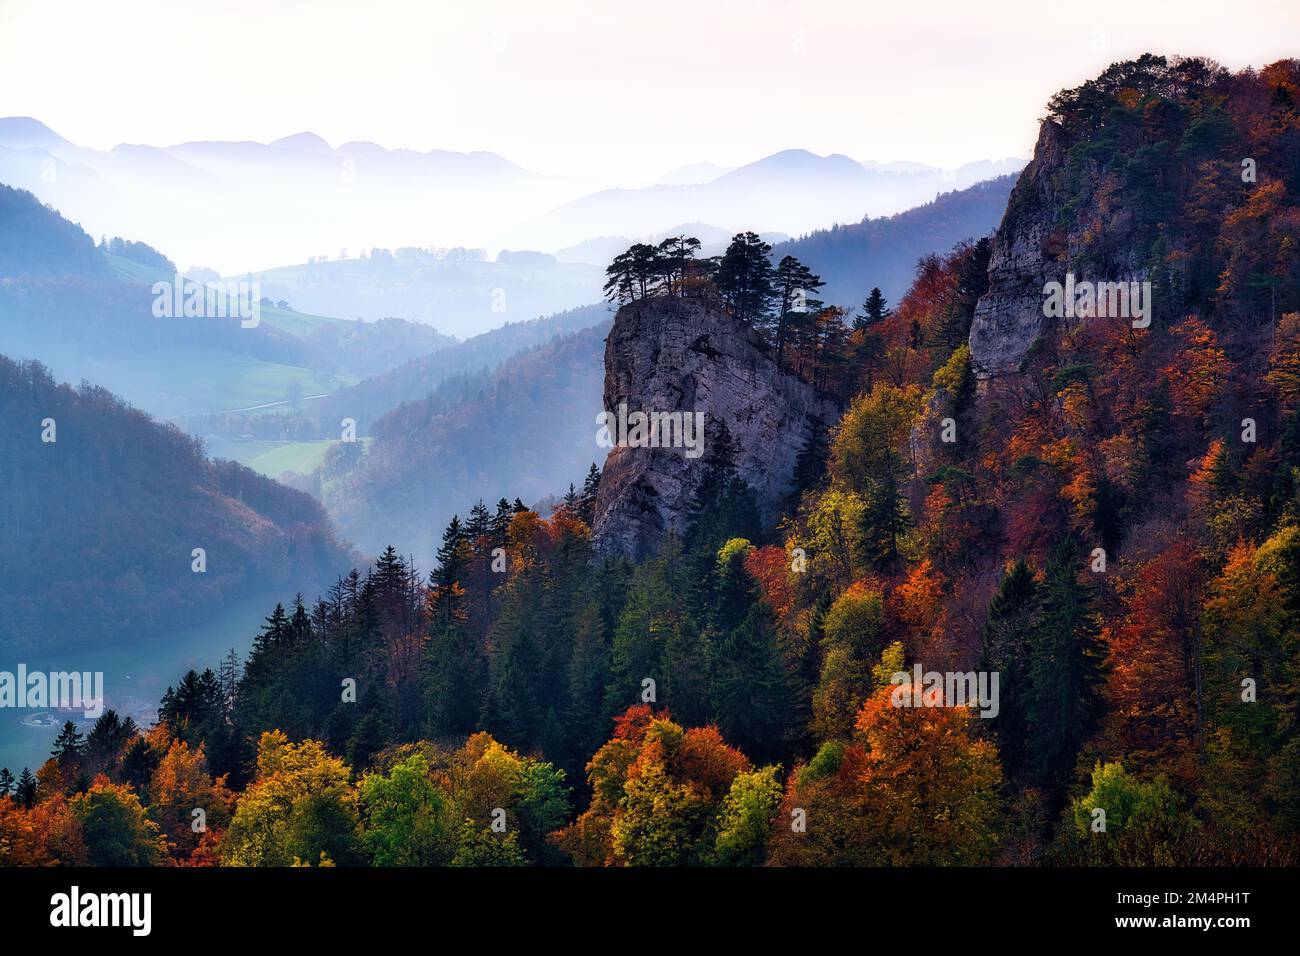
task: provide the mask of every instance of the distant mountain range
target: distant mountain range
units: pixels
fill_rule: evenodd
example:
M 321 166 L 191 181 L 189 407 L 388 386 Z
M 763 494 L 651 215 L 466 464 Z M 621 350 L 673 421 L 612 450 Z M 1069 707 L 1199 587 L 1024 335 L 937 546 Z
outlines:
M 308 131 L 266 144 L 250 142 L 192 142 L 166 147 L 121 144 L 107 151 L 88 149 L 66 140 L 33 118 L 0 118 L 0 182 L 27 189 L 95 235 L 127 235 L 163 249 L 185 268 L 201 266 L 234 275 L 323 257 L 355 259 L 361 249 L 442 248 L 522 249 L 554 252 L 603 236 L 646 237 L 685 222 L 705 222 L 728 234 L 744 229 L 799 235 L 834 223 L 892 214 L 933 199 L 936 194 L 1019 169 L 1025 160 L 983 161 L 949 171 L 914 163 L 860 163 L 842 155 L 819 156 L 804 150 L 788 150 L 733 169 L 705 162 L 683 167 L 642 188 L 602 189 L 590 180 L 531 173 L 490 152 L 412 151 L 353 141 L 335 148 Z M 537 309 L 534 314 L 580 304 L 570 300 Z
M 337 256 L 342 248 L 419 246 L 486 245 L 499 230 L 591 191 L 592 183 L 530 173 L 489 152 L 387 150 L 369 142 L 348 142 L 335 149 L 310 132 L 264 144 L 249 142 L 191 142 L 168 147 L 120 145 L 103 152 L 72 144 L 32 118 L 0 119 L 0 181 L 30 190 L 94 234 L 127 234 L 168 250 L 185 267 L 202 265 L 226 274 L 305 260 L 310 256 Z
M 643 188 L 604 190 L 567 203 L 519 227 L 506 232 L 504 240 L 510 247 L 552 250 L 571 246 L 596 236 L 627 235 L 638 237 L 664 232 L 683 222 L 706 222 L 731 233 L 746 229 L 800 235 L 838 223 L 855 223 L 866 217 L 889 216 L 933 200 L 940 193 L 963 189 L 981 181 L 1019 171 L 1026 161 L 1019 159 L 972 163 L 952 172 L 915 164 L 864 164 L 842 155 L 821 156 L 798 149 L 781 152 L 704 181 L 661 184 Z

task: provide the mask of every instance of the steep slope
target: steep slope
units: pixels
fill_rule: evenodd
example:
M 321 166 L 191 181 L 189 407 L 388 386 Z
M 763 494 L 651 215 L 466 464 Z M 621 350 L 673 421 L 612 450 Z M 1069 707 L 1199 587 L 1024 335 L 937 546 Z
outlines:
M 361 456 L 359 443 L 330 456 L 316 478 L 321 498 L 345 535 L 373 554 L 390 543 L 428 568 L 441 532 L 451 517 L 479 497 L 491 502 L 502 496 L 521 496 L 528 504 L 581 482 L 591 463 L 600 463 L 607 451 L 596 444 L 596 417 L 601 407 L 601 349 L 608 325 L 603 323 L 513 357 L 501 367 L 487 387 L 464 402 L 444 411 L 433 397 L 399 405 L 375 424 L 373 441 Z
M 172 427 L 160 425 L 100 387 L 59 385 L 39 363 L 16 363 L 0 355 L 0 575 L 0 601 L 6 609 L 0 624 L 0 645 L 14 651 L 51 649 L 121 639 L 201 620 L 252 591 L 261 596 L 270 587 L 311 591 L 347 565 L 351 555 L 337 542 L 320 506 L 307 495 L 288 489 L 232 463 L 205 459 L 198 442 Z M 196 547 L 205 550 L 206 570 L 192 569 Z
M 1149 283 L 1148 316 L 1092 314 L 1106 321 L 1150 321 L 1157 329 L 1193 312 L 1227 326 L 1258 318 L 1270 324 L 1296 304 L 1281 293 L 1300 271 L 1294 251 L 1296 193 L 1300 183 L 1300 141 L 1290 89 L 1293 67 L 1283 61 L 1257 73 L 1229 74 L 1207 62 L 1146 55 L 1135 61 L 1114 65 L 1095 80 L 1056 95 L 1043 122 L 1033 159 L 1016 184 L 993 244 L 988 291 L 978 305 L 969 340 L 976 373 L 985 379 L 1014 372 L 1036 343 L 1075 323 L 1045 315 L 1049 283 L 1064 283 L 1070 275 L 1080 292 L 1098 282 Z
M 593 529 L 595 545 L 603 554 L 640 557 L 654 552 L 668 533 L 684 533 L 686 512 L 713 458 L 708 447 L 724 424 L 736 449 L 733 465 L 756 493 L 761 515 L 770 522 L 789 491 L 797 457 L 814 430 L 827 428 L 840 414 L 834 403 L 792 375 L 780 372 L 751 327 L 700 299 L 654 298 L 621 307 L 605 345 L 604 408 L 616 414 L 622 405 L 630 412 L 702 414 L 706 439 L 701 455 L 688 448 L 622 445 L 611 450 L 601 480 Z

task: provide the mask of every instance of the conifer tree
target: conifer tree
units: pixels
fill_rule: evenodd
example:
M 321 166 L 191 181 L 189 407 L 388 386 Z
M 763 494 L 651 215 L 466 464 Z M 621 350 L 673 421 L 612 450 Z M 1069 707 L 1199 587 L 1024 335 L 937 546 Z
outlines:
M 735 235 L 720 261 L 713 280 L 727 308 L 740 319 L 756 325 L 760 324 L 767 314 L 774 296 L 773 269 L 769 256 L 772 247 L 752 231 Z
M 480 498 L 471 509 L 469 519 L 465 525 L 465 536 L 472 546 L 481 537 L 491 534 L 491 514 Z
M 600 471 L 593 461 L 586 477 L 581 491 L 578 498 L 578 510 L 579 516 L 589 527 L 594 521 L 595 509 L 600 480 Z
M 1038 623 L 1038 591 L 1032 570 L 1023 559 L 1017 559 L 1006 570 L 999 588 L 990 605 L 988 618 L 983 631 L 981 669 L 999 673 L 999 712 L 991 721 L 998 740 L 1003 765 L 1008 777 L 1017 782 L 1021 781 L 1027 765 L 1027 748 L 1030 734 L 1027 710 L 1030 698 L 1029 656 L 1029 636 Z
M 785 739 L 795 708 L 795 685 L 780 653 L 774 615 L 765 601 L 757 600 L 750 606 L 745 618 L 717 644 L 712 697 L 716 712 L 717 725 L 725 738 L 758 762 L 776 761 L 787 754 Z
M 71 766 L 81 758 L 85 742 L 82 738 L 82 732 L 77 729 L 77 725 L 71 721 L 65 721 L 55 740 L 55 746 L 48 755 L 58 760 L 60 766 Z
M 812 298 L 813 294 L 826 284 L 823 280 L 792 255 L 785 255 L 773 273 L 772 284 L 777 307 L 776 315 L 770 320 L 763 323 L 762 328 L 768 334 L 775 349 L 777 365 L 782 367 L 792 325 L 803 326 L 807 324 L 809 317 L 819 312 L 821 303 Z
M 1035 778 L 1045 786 L 1059 788 L 1068 782 L 1076 755 L 1092 729 L 1098 708 L 1103 659 L 1089 591 L 1078 579 L 1083 564 L 1077 544 L 1067 541 L 1054 548 L 1044 569 L 1038 621 L 1030 633 L 1028 669 L 1030 698 L 1027 703 L 1030 757 Z
M 860 313 L 854 317 L 854 331 L 864 331 L 877 324 L 892 315 L 892 310 L 888 309 L 888 304 L 879 287 L 873 287 L 864 302 Z
M 35 804 L 37 800 L 38 784 L 35 777 L 28 768 L 24 767 L 18 779 L 14 793 L 14 799 L 26 809 L 30 810 Z

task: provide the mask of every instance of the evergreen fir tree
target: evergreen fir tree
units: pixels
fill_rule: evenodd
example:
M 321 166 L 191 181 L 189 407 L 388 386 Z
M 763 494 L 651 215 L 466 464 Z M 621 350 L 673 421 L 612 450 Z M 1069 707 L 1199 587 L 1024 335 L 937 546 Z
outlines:
M 780 653 L 774 615 L 765 600 L 752 603 L 745 618 L 718 643 L 712 697 L 716 710 L 716 722 L 725 739 L 759 763 L 773 762 L 788 754 L 785 736 L 795 709 L 795 685 Z
M 495 515 L 493 516 L 491 529 L 492 547 L 504 547 L 510 522 L 513 516 L 513 512 L 509 501 L 503 497 L 497 503 Z
M 492 521 L 491 514 L 485 505 L 482 499 L 479 499 L 471 509 L 469 515 L 469 519 L 465 525 L 465 537 L 472 546 L 480 537 L 491 535 Z
M 65 722 L 55 740 L 51 755 L 63 768 L 74 764 L 80 760 L 84 747 L 83 736 L 73 722 L 70 720 Z
M 578 498 L 578 513 L 580 518 L 589 526 L 593 524 L 600 479 L 600 471 L 593 461 L 586 477 L 581 491 Z
M 1007 569 L 992 601 L 983 634 L 981 669 L 999 673 L 999 713 L 991 721 L 998 742 L 1004 768 L 1011 781 L 1021 782 L 1028 763 L 1029 722 L 1027 709 L 1030 697 L 1029 656 L 1029 636 L 1037 625 L 1038 611 L 1038 591 L 1032 570 L 1023 559 L 1017 559 Z
M 752 231 L 735 235 L 720 261 L 713 280 L 726 306 L 736 317 L 755 325 L 761 324 L 767 314 L 774 297 L 774 272 L 769 257 L 772 247 Z
M 29 811 L 36 804 L 38 793 L 38 782 L 27 767 L 24 767 L 18 779 L 14 793 L 14 799 Z
M 1080 550 L 1075 543 L 1066 541 L 1054 548 L 1046 565 L 1040 591 L 1039 619 L 1030 633 L 1028 668 L 1030 695 L 1027 705 L 1030 756 L 1033 775 L 1042 785 L 1058 790 L 1068 784 L 1076 755 L 1092 729 L 1098 708 L 1103 656 L 1088 590 L 1079 580 Z
M 864 302 L 860 313 L 854 317 L 853 327 L 855 331 L 865 331 L 878 324 L 892 315 L 892 310 L 888 309 L 888 304 L 879 287 L 873 287 Z

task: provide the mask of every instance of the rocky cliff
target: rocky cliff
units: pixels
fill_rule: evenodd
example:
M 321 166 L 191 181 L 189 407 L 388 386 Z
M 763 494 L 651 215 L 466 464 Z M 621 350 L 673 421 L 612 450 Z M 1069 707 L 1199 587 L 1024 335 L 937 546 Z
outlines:
M 839 418 L 837 404 L 794 376 L 779 371 L 752 328 L 701 300 L 656 298 L 624 306 L 617 315 L 605 345 L 604 409 L 616 417 L 621 406 L 628 412 L 700 414 L 710 441 L 724 424 L 735 447 L 734 465 L 755 491 L 764 521 L 774 521 L 790 488 L 796 459 L 813 429 L 826 428 Z M 644 447 L 632 433 L 628 443 L 613 447 L 605 464 L 598 495 L 593 533 L 597 548 L 602 554 L 640 557 L 654 552 L 668 533 L 684 533 L 687 510 L 712 456 L 685 447 Z
M 1145 277 L 1143 263 L 1135 256 L 1134 225 L 1130 208 L 1107 194 L 1097 161 L 1071 162 L 1072 137 L 1056 122 L 1048 118 L 1042 123 L 1033 158 L 1012 190 L 1005 214 L 995 235 L 989 267 L 989 288 L 976 307 L 969 338 L 973 367 L 978 378 L 987 379 L 1015 372 L 1036 338 L 1051 331 L 1053 320 L 1044 317 L 1045 284 L 1064 281 L 1068 270 L 1089 281 L 1136 280 Z

